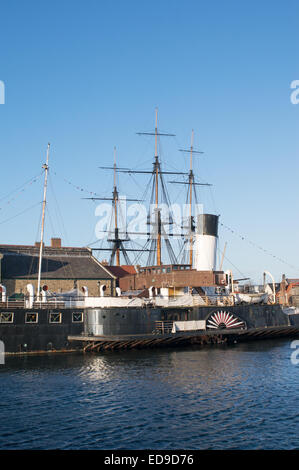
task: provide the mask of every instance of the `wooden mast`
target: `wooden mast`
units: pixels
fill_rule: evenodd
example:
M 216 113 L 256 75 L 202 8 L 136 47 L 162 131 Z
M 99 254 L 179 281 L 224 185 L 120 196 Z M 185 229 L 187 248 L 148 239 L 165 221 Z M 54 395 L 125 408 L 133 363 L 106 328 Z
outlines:
M 132 170 L 124 168 L 116 168 L 116 171 L 131 174 L 151 174 L 153 177 L 153 182 L 152 203 L 154 207 L 155 215 L 155 220 L 153 224 L 156 228 L 152 240 L 153 244 L 155 244 L 154 249 L 146 250 L 145 248 L 142 250 L 130 250 L 133 251 L 155 251 L 156 263 L 159 267 L 162 263 L 162 233 L 161 210 L 159 206 L 159 177 L 160 180 L 162 196 L 164 195 L 165 189 L 163 184 L 162 175 L 166 174 L 170 175 L 184 175 L 187 173 L 168 171 L 162 171 L 159 159 L 158 150 L 158 136 L 174 136 L 174 134 L 164 133 L 158 132 L 158 107 L 155 110 L 155 127 L 154 132 L 138 132 L 137 135 L 149 135 L 155 137 L 155 152 L 153 166 L 153 170 Z M 151 220 L 151 217 L 148 218 Z M 149 224 L 151 224 L 150 220 Z
M 118 194 L 116 182 L 116 147 L 114 147 L 114 182 L 113 199 L 114 203 L 115 219 L 115 238 L 117 241 L 118 237 Z M 119 266 L 120 264 L 120 253 L 119 244 L 117 244 L 116 253 L 116 265 Z
M 106 197 L 99 197 L 83 198 L 86 199 L 97 200 L 108 201 L 106 200 L 112 201 L 112 213 L 111 220 L 113 221 L 114 216 L 114 238 L 110 239 L 108 237 L 108 241 L 113 243 L 112 249 L 108 248 L 93 248 L 94 251 L 112 251 L 111 255 L 110 260 L 111 265 L 113 265 L 115 256 L 116 254 L 116 265 L 120 267 L 120 254 L 122 253 L 125 259 L 126 264 L 130 265 L 131 263 L 127 253 L 127 251 L 140 251 L 142 250 L 126 249 L 123 243 L 129 241 L 128 237 L 122 239 L 120 238 L 119 225 L 119 216 L 121 213 L 121 209 L 119 203 L 119 193 L 117 187 L 117 178 L 116 174 L 120 171 L 128 171 L 128 168 L 121 168 L 117 166 L 116 161 L 116 148 L 114 145 L 114 161 L 113 166 L 109 167 L 100 167 L 98 168 L 113 170 L 113 185 L 112 198 Z M 141 202 L 136 199 L 126 198 L 126 201 L 132 201 Z
M 41 235 L 40 243 L 39 256 L 38 275 L 37 296 L 37 301 L 41 300 L 40 299 L 40 293 L 41 275 L 42 259 L 43 247 L 44 231 L 45 213 L 46 203 L 47 183 L 48 173 L 48 169 L 49 153 L 50 145 L 48 142 L 47 152 L 46 163 L 41 167 L 45 170 L 44 189 L 43 197 L 42 214 Z
M 192 129 L 191 139 L 190 154 L 190 163 L 189 184 L 189 205 L 190 203 L 189 211 L 190 231 L 189 252 L 189 263 L 192 269 L 193 263 L 193 245 L 192 224 L 192 197 L 193 181 L 193 177 L 192 164 L 193 164 L 192 160 L 193 146 L 194 134 L 194 130 Z
M 159 161 L 157 145 L 158 129 L 158 110 L 156 107 L 155 134 L 155 203 L 156 215 L 157 237 L 157 266 L 161 266 L 161 233 L 160 212 L 158 206 L 159 201 L 158 200 L 158 189 L 159 167 Z
M 187 194 L 187 204 L 189 202 L 189 232 L 188 236 L 189 240 L 189 263 L 192 268 L 193 264 L 193 230 L 194 232 L 193 223 L 192 209 L 193 189 L 194 186 L 194 192 L 196 197 L 195 186 L 212 186 L 209 184 L 203 183 L 199 183 L 195 182 L 194 178 L 193 167 L 193 154 L 204 154 L 200 151 L 195 151 L 193 147 L 194 137 L 194 131 L 192 128 L 191 139 L 191 144 L 190 149 L 180 149 L 181 152 L 186 152 L 190 153 L 190 164 L 189 177 L 188 182 L 171 181 L 171 183 L 180 184 L 186 184 L 189 188 Z

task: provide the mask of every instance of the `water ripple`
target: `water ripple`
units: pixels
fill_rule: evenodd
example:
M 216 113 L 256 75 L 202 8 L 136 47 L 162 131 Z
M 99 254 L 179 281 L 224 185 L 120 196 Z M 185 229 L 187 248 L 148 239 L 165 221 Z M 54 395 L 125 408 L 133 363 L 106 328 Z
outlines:
M 11 449 L 183 449 L 294 449 L 299 447 L 299 412 L 297 407 L 299 378 L 298 368 L 290 363 L 290 341 L 273 341 L 255 342 L 230 347 L 192 348 L 171 350 L 135 351 L 88 356 L 77 355 L 16 358 L 8 358 L 5 365 L 0 368 L 0 449 Z

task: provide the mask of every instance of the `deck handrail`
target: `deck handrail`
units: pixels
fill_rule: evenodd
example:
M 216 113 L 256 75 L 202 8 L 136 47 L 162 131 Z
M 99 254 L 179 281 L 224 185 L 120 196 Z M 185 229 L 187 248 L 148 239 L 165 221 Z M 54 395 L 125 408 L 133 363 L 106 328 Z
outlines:
M 174 321 L 170 320 L 166 320 L 164 321 L 155 321 L 155 332 L 163 334 L 171 333 Z

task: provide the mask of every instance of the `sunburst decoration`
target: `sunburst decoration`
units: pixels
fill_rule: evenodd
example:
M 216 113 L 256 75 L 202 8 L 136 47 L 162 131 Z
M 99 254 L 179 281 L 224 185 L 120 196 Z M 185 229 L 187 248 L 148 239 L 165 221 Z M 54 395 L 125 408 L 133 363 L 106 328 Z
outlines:
M 234 328 L 238 327 L 240 328 L 245 326 L 244 322 L 230 313 L 225 311 L 216 311 L 218 312 L 213 313 L 209 319 L 208 318 L 208 322 L 207 327 L 210 328 L 217 329 Z

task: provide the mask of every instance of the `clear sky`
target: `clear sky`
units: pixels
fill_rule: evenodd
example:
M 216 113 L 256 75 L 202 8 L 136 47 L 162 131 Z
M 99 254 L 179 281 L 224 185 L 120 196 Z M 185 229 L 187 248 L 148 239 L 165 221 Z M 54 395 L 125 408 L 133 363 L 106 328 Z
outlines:
M 5 104 L 0 106 L 0 154 L 1 158 L 0 225 L 0 243 L 31 244 L 38 240 L 43 178 L 16 191 L 40 172 L 46 156 L 47 143 L 51 142 L 48 214 L 46 222 L 46 245 L 52 236 L 62 236 L 64 244 L 79 246 L 95 242 L 96 204 L 81 197 L 89 197 L 88 190 L 107 197 L 111 192 L 113 182 L 111 173 L 102 171 L 97 167 L 113 164 L 113 146 L 117 147 L 117 164 L 128 167 L 151 168 L 154 150 L 153 138 L 137 136 L 136 132 L 153 130 L 156 106 L 159 110 L 159 130 L 176 134 L 176 138 L 162 138 L 160 153 L 165 168 L 183 171 L 189 161 L 177 150 L 190 145 L 191 129 L 195 132 L 194 146 L 205 153 L 194 162 L 199 181 L 213 183 L 212 189 L 204 188 L 199 192 L 205 209 L 220 214 L 219 252 L 227 241 L 224 269 L 232 269 L 236 277 L 247 275 L 260 282 L 264 268 L 280 280 L 282 272 L 291 277 L 299 277 L 298 234 L 299 106 L 290 102 L 290 83 L 299 78 L 298 46 L 299 42 L 299 5 L 297 1 L 173 0 L 148 1 L 52 0 L 2 0 L 0 6 L 0 79 L 5 85 Z M 136 183 L 130 175 L 119 179 L 120 191 L 134 197 L 144 186 L 144 178 Z

